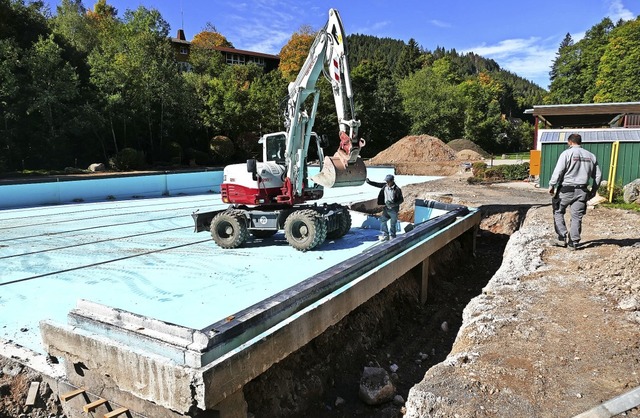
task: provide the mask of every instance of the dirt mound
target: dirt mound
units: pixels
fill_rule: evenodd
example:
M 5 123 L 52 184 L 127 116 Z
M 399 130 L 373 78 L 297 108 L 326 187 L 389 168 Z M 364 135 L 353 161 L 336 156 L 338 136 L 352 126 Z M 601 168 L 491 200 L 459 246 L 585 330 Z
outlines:
M 458 159 L 468 161 L 472 161 L 483 160 L 484 158 L 481 154 L 473 150 L 467 149 L 459 151 L 456 154 Z
M 451 141 L 446 144 L 455 151 L 458 152 L 465 150 L 469 150 L 474 151 L 479 154 L 485 159 L 491 155 L 488 153 L 475 143 L 467 139 L 462 138 L 460 139 L 456 139 Z
M 457 159 L 455 151 L 449 147 L 442 141 L 435 137 L 427 135 L 421 135 L 417 136 L 407 136 L 401 139 L 390 147 L 375 156 L 369 160 L 369 164 L 380 165 L 395 165 L 401 163 L 405 164 L 430 162 L 437 161 L 454 161 Z

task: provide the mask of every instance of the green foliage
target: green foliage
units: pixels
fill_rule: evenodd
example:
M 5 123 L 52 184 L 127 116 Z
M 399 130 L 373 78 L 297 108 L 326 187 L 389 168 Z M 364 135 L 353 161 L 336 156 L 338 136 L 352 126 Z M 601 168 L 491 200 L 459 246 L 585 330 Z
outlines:
M 472 184 L 479 183 L 485 183 L 505 181 L 517 181 L 527 179 L 529 176 L 529 163 L 518 164 L 514 165 L 497 165 L 489 168 L 485 163 L 479 162 L 475 162 L 472 166 L 472 177 L 467 181 Z
M 124 148 L 109 159 L 109 165 L 113 170 L 120 171 L 128 171 L 141 169 L 145 167 L 145 157 L 144 153 L 132 148 Z
M 503 165 L 499 166 L 506 180 L 524 180 L 529 177 L 530 167 L 529 162 L 524 162 L 526 163 L 511 165 Z
M 570 34 L 568 32 L 560 45 L 550 73 L 550 91 L 549 96 L 544 100 L 548 103 L 560 104 L 577 103 L 582 103 L 583 90 L 580 86 L 579 81 L 579 76 L 581 69 L 579 47 L 575 45 Z
M 407 134 L 408 121 L 402 107 L 402 99 L 398 90 L 398 83 L 386 73 L 383 61 L 364 61 L 352 71 L 352 82 L 355 93 L 355 103 L 357 115 L 362 123 L 359 133 L 361 137 L 366 139 L 367 145 L 362 150 L 361 155 L 371 157 L 382 151 Z
M 484 177 L 484 173 L 488 167 L 486 163 L 478 161 L 479 162 L 476 162 L 472 163 L 472 168 L 471 166 L 473 176 L 476 177 Z
M 427 67 L 418 71 L 400 82 L 399 89 L 403 99 L 404 110 L 411 120 L 411 134 L 428 134 L 437 137 L 446 142 L 463 136 L 463 122 L 459 116 L 463 113 L 462 106 L 462 99 L 456 85 L 447 81 L 446 76 L 438 74 L 431 68 Z
M 545 99 L 545 104 L 594 103 L 637 101 L 640 96 L 640 75 L 636 68 L 640 58 L 640 22 L 637 18 L 630 21 L 619 21 L 615 26 L 609 18 L 605 18 L 587 31 L 583 39 L 574 43 L 569 33 L 560 45 L 550 73 L 551 82 L 549 95 Z
M 619 26 L 611 31 L 608 42 L 600 58 L 594 97 L 594 102 L 616 102 L 637 101 L 640 96 L 640 73 L 637 66 L 640 61 L 640 20 L 636 19 Z
M 219 135 L 214 137 L 210 140 L 210 144 L 209 148 L 211 153 L 212 153 L 216 162 L 226 163 L 226 162 L 230 161 L 235 151 L 234 145 L 230 138 L 223 136 Z

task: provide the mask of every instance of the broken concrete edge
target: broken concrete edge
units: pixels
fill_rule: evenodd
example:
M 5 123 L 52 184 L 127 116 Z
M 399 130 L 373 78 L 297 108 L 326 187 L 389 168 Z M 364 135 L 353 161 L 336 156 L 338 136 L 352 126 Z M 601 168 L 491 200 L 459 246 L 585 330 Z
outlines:
M 46 320 L 39 322 L 45 350 L 52 355 L 65 359 L 65 378 L 73 385 L 80 387 L 93 386 L 85 381 L 85 376 L 95 374 L 101 383 L 101 387 L 113 386 L 138 398 L 177 412 L 183 414 L 191 411 L 194 405 L 202 405 L 204 390 L 198 369 L 179 365 L 165 357 L 145 351 L 139 347 L 132 348 L 103 335 L 99 335 L 83 329 L 66 325 L 61 325 Z M 76 367 L 81 367 L 84 371 L 78 374 Z M 114 399 L 116 403 L 122 404 L 122 400 Z
M 90 319 L 121 328 L 140 335 L 155 339 L 175 345 L 184 347 L 194 351 L 202 351 L 206 350 L 209 338 L 206 335 L 198 330 L 166 322 L 146 316 L 115 308 L 84 299 L 77 300 L 76 308 L 70 312 L 70 320 L 73 314 L 73 320 L 78 323 L 84 318 Z
M 47 376 L 53 379 L 62 379 L 65 375 L 64 367 L 60 364 L 55 364 L 51 363 L 49 356 L 36 352 L 24 347 L 0 338 L 0 356 L 13 360 L 24 366 L 29 368 L 42 375 Z

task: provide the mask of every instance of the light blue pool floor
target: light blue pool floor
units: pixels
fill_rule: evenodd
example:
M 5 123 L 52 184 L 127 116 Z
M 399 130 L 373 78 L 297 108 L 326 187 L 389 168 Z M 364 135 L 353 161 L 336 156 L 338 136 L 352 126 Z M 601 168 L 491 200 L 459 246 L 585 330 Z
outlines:
M 316 250 L 303 253 L 289 247 L 281 232 L 266 240 L 249 240 L 242 248 L 227 250 L 217 247 L 207 232 L 194 233 L 191 213 L 197 209 L 204 211 L 226 208 L 218 194 L 200 195 L 38 207 L 0 211 L 0 338 L 43 353 L 38 324 L 43 318 L 66 324 L 66 316 L 79 299 L 85 299 L 192 328 L 200 329 L 233 314 L 367 249 L 377 241 L 378 231 L 360 227 L 367 217 L 354 214 L 352 231 L 339 240 L 326 242 Z M 363 186 L 326 190 L 323 201 L 347 204 L 376 198 L 379 189 Z M 399 186 L 430 180 L 434 177 L 395 176 Z

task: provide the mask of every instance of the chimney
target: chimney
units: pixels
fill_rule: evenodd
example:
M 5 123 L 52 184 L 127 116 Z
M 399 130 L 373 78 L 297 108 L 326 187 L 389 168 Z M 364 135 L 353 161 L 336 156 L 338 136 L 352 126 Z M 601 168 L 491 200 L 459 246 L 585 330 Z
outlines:
M 186 40 L 185 34 L 183 29 L 178 29 L 177 38 L 178 39 L 183 41 L 187 41 Z

